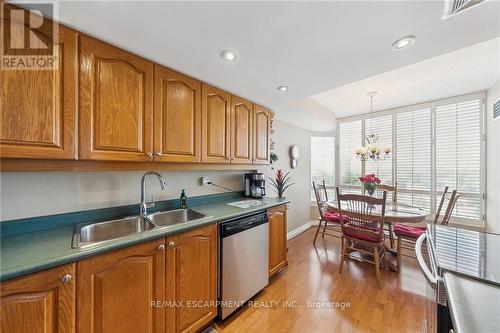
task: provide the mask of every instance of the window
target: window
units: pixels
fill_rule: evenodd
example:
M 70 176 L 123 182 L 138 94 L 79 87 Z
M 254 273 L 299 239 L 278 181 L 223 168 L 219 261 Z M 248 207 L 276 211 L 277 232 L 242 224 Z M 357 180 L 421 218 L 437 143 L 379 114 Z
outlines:
M 345 192 L 359 191 L 360 184 L 357 178 L 362 174 L 371 173 L 377 174 L 383 183 L 392 184 L 394 179 L 398 184 L 398 201 L 435 211 L 445 185 L 458 190 L 461 195 L 453 214 L 454 222 L 481 223 L 484 209 L 483 195 L 484 189 L 484 169 L 483 111 L 484 94 L 471 94 L 454 98 L 422 104 L 414 107 L 406 107 L 384 112 L 375 113 L 373 119 L 368 115 L 339 120 L 338 131 L 338 158 L 337 183 Z M 393 152 L 391 159 L 378 161 L 360 161 L 354 153 L 355 149 L 363 143 L 364 137 L 372 131 L 380 136 L 377 145 L 381 148 L 392 146 Z
M 482 139 L 481 124 L 481 102 L 478 98 L 474 100 L 437 106 L 435 111 L 436 141 L 436 189 L 440 190 L 446 186 L 459 191 L 461 196 L 454 211 L 454 216 L 462 218 L 476 218 L 480 215 L 481 203 L 480 197 L 481 187 L 481 143 Z
M 396 178 L 398 185 L 398 195 L 399 201 L 405 203 L 422 207 L 427 209 L 431 208 L 431 143 L 431 108 L 424 108 L 411 111 L 403 112 L 396 115 L 396 144 L 397 150 L 395 155 L 397 167 L 396 170 Z
M 311 185 L 313 181 L 318 184 L 322 184 L 323 179 L 327 185 L 335 185 L 335 138 L 331 136 L 329 137 L 311 137 Z M 314 191 L 311 186 L 311 201 L 316 201 Z M 328 191 L 329 197 L 334 198 L 334 190 L 332 189 Z
M 362 135 L 362 123 L 360 119 L 359 121 L 340 123 L 338 129 L 339 155 L 339 174 L 338 183 L 344 185 L 358 185 L 358 178 L 361 173 L 361 164 L 354 152 L 356 148 L 360 146 Z

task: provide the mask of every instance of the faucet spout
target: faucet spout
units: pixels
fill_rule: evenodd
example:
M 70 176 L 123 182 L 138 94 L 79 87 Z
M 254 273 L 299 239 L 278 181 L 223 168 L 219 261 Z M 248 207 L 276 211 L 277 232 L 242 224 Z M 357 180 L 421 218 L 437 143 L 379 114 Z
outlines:
M 154 207 L 154 203 L 146 203 L 145 195 L 146 191 L 146 179 L 151 175 L 155 175 L 158 179 L 160 183 L 160 186 L 162 190 L 166 190 L 166 183 L 163 177 L 157 172 L 152 171 L 148 171 L 142 176 L 141 183 L 141 198 L 140 209 L 140 213 L 143 217 L 147 215 L 147 209 L 150 208 Z

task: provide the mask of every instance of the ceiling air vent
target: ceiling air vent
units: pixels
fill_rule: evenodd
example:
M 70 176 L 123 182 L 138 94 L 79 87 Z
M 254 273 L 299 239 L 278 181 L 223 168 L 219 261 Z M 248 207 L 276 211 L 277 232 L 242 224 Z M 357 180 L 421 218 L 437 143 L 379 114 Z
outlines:
M 500 99 L 498 99 L 493 105 L 493 119 L 495 119 L 500 117 Z
M 465 10 L 486 1 L 487 0 L 445 0 L 444 10 L 443 14 L 442 19 L 445 19 Z

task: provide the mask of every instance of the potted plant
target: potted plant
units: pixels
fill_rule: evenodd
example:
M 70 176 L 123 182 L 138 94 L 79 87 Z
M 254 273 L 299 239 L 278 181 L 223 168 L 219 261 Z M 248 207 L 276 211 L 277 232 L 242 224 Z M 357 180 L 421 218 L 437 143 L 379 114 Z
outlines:
M 270 181 L 273 187 L 279 198 L 282 198 L 283 196 L 284 191 L 289 187 L 293 185 L 290 174 L 289 172 L 284 173 L 280 168 L 276 173 L 276 177 L 275 179 L 269 178 Z
M 369 194 L 371 196 L 372 196 L 377 188 L 378 184 L 380 184 L 381 180 L 374 175 L 376 174 L 370 174 L 359 177 L 359 179 L 362 184 L 364 188 Z

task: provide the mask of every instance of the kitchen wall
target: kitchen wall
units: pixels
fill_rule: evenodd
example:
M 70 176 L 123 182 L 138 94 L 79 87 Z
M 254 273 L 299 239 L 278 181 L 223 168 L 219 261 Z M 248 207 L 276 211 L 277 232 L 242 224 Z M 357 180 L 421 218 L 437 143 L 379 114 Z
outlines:
M 288 231 L 291 231 L 305 224 L 310 222 L 310 215 L 309 211 L 310 199 L 310 181 L 311 177 L 310 170 L 310 132 L 304 129 L 289 124 L 279 120 L 275 120 L 273 126 L 275 133 L 271 135 L 275 142 L 276 148 L 271 151 L 278 155 L 279 159 L 273 166 L 267 167 L 266 172 L 269 177 L 274 177 L 277 170 L 289 171 L 295 184 L 286 190 L 284 196 L 291 201 L 288 217 Z M 294 144 L 298 146 L 300 151 L 300 157 L 297 168 L 291 170 L 289 154 L 290 147 Z M 267 181 L 267 192 L 269 196 L 276 196 L 270 185 L 269 179 Z
M 0 221 L 6 220 L 76 211 L 136 203 L 140 202 L 140 182 L 143 171 L 93 171 L 91 172 L 0 172 Z M 290 201 L 288 230 L 290 231 L 305 224 L 310 221 L 310 132 L 278 120 L 274 120 L 275 132 L 272 136 L 276 146 L 275 153 L 279 156 L 279 160 L 275 165 L 262 167 L 259 171 L 265 172 L 268 177 L 274 177 L 275 172 L 280 168 L 286 171 L 290 171 L 295 184 L 286 191 L 285 195 Z M 244 171 L 167 171 L 161 172 L 167 183 L 167 191 L 161 191 L 157 179 L 149 177 L 147 198 L 154 194 L 156 200 L 175 199 L 179 197 L 182 188 L 186 189 L 188 196 L 194 196 L 226 192 L 225 190 L 209 185 L 201 186 L 198 179 L 202 176 L 210 176 L 214 182 L 237 191 L 244 190 L 243 177 Z M 299 146 L 301 156 L 296 170 L 290 168 L 289 149 L 294 144 Z M 267 193 L 271 198 L 276 196 L 267 179 Z
M 112 171 L 100 172 L 0 172 L 1 202 L 0 220 L 5 220 L 83 210 L 121 205 L 140 203 L 140 182 L 143 171 L 124 172 Z M 181 189 L 186 189 L 188 196 L 193 196 L 226 192 L 226 190 L 209 185 L 201 186 L 198 179 L 202 176 L 210 176 L 213 182 L 237 191 L 243 190 L 243 171 L 212 171 L 208 172 L 198 171 L 170 171 L 161 173 L 167 184 L 167 191 L 161 191 L 158 180 L 150 176 L 147 183 L 147 200 L 153 194 L 156 200 L 174 199 L 179 197 Z
M 487 94 L 486 120 L 487 142 L 487 187 L 486 191 L 487 195 L 486 203 L 487 215 L 486 227 L 488 231 L 493 232 L 500 233 L 500 168 L 498 164 L 498 155 L 500 144 L 500 118 L 493 120 L 492 116 L 493 103 L 500 98 L 500 79 L 488 89 Z

